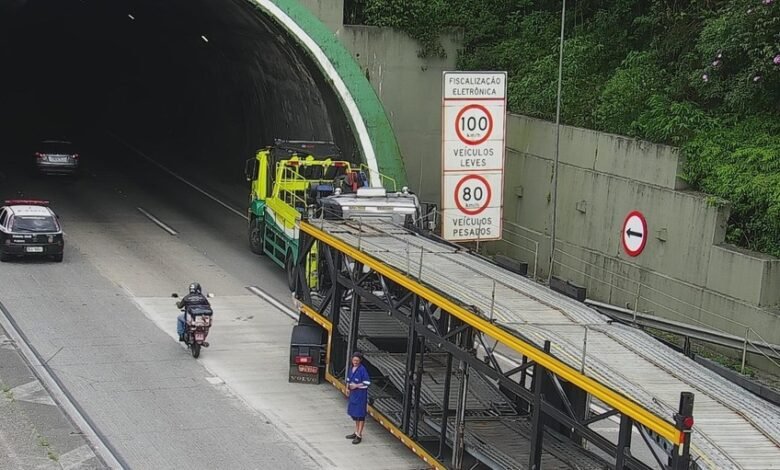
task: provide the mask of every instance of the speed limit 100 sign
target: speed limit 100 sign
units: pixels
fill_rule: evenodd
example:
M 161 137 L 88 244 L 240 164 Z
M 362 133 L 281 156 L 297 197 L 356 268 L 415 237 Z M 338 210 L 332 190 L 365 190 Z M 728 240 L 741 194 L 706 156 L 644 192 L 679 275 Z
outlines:
M 460 109 L 455 119 L 455 131 L 460 141 L 468 145 L 477 145 L 483 143 L 491 137 L 493 131 L 494 125 L 492 114 L 485 106 L 478 104 L 472 104 L 464 106 Z

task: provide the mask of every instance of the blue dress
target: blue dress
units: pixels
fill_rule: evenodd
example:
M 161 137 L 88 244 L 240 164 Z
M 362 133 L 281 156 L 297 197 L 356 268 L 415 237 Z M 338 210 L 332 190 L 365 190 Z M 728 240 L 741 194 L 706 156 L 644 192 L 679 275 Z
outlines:
M 351 366 L 348 378 L 347 384 L 361 384 L 366 387 L 364 388 L 350 390 L 350 394 L 348 398 L 348 406 L 347 411 L 349 416 L 353 418 L 365 418 L 367 413 L 368 395 L 368 387 L 370 384 L 370 377 L 365 367 L 361 364 L 353 371 Z

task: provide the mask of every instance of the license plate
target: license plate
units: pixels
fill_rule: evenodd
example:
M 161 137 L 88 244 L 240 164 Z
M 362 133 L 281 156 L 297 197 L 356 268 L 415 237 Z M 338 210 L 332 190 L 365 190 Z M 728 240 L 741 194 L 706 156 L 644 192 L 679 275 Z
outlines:
M 35 253 L 39 253 L 43 252 L 43 247 L 25 247 L 25 251 L 28 252 Z
M 204 340 L 204 334 L 202 333 L 195 333 L 195 339 L 196 341 L 200 341 Z
M 298 365 L 298 371 L 302 373 L 314 374 L 318 373 L 318 367 L 309 365 Z
M 50 156 L 49 159 L 49 161 L 56 163 L 63 163 L 68 162 L 69 158 L 67 157 L 62 157 Z

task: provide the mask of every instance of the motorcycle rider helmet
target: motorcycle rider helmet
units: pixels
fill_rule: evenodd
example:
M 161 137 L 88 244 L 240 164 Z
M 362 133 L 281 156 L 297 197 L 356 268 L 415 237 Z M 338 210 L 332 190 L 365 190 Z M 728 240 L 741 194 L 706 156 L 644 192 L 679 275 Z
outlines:
M 196 282 L 194 282 L 189 285 L 189 293 L 192 294 L 201 294 L 202 290 L 200 284 Z

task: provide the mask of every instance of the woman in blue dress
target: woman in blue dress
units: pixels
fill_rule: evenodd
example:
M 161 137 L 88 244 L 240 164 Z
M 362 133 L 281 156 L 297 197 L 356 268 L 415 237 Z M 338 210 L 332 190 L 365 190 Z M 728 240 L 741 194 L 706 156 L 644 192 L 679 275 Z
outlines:
M 362 435 L 367 414 L 368 394 L 368 388 L 370 384 L 370 378 L 367 370 L 362 363 L 362 353 L 358 351 L 353 354 L 351 359 L 352 365 L 349 370 L 347 379 L 348 413 L 355 423 L 355 433 L 346 436 L 347 439 L 352 439 L 352 444 L 359 444 L 362 440 Z

